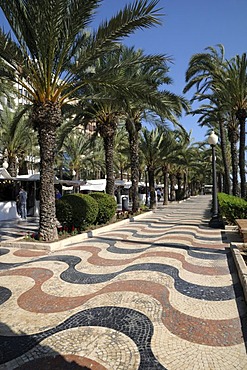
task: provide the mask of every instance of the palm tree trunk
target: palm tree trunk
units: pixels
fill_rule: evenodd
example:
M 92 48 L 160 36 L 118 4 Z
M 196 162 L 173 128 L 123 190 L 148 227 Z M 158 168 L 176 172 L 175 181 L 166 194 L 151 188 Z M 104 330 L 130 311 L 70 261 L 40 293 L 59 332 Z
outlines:
M 238 183 L 238 155 L 237 144 L 236 146 L 237 141 L 235 140 L 234 139 L 233 135 L 231 135 L 231 143 L 230 141 L 231 147 L 231 151 L 232 169 L 232 194 L 235 196 L 239 196 Z
M 136 131 L 130 135 L 130 131 L 129 134 L 130 151 L 131 171 L 132 191 L 132 211 L 135 212 L 139 209 L 139 199 L 138 192 L 139 172 L 139 133 L 140 132 Z
M 184 185 L 183 194 L 183 198 L 186 199 L 188 198 L 188 169 L 186 169 L 184 173 Z
M 176 183 L 176 176 L 174 174 L 170 174 L 170 181 L 171 187 L 171 191 L 170 198 L 171 196 L 171 201 L 175 201 L 176 199 L 175 185 Z
M 113 164 L 114 144 L 114 136 L 104 136 L 103 138 L 105 155 L 106 175 L 107 179 L 106 180 L 106 193 L 111 195 L 114 196 L 114 171 Z
M 13 177 L 16 177 L 17 175 L 17 165 L 16 156 L 14 155 L 9 155 L 8 158 L 8 165 L 9 163 L 8 170 L 9 174 Z
M 239 154 L 239 163 L 240 175 L 240 179 L 241 183 L 240 184 L 241 194 L 241 198 L 245 198 L 246 194 L 246 185 L 245 166 L 245 126 L 246 112 L 243 108 L 242 112 L 243 111 L 241 115 L 238 116 L 240 124 L 240 135 Z
M 141 129 L 141 124 L 138 120 L 134 121 L 130 117 L 126 119 L 125 126 L 129 136 L 130 159 L 131 163 L 131 170 L 132 192 L 132 211 L 135 212 L 139 209 L 139 196 L 138 192 L 139 172 L 139 132 Z
M 177 182 L 178 186 L 176 200 L 179 201 L 183 199 L 182 184 L 182 173 L 180 172 L 178 172 L 176 176 L 177 178 Z
M 226 194 L 230 194 L 230 172 L 229 165 L 227 157 L 227 153 L 226 136 L 226 131 L 224 127 L 224 124 L 221 118 L 219 121 L 220 135 L 221 139 L 220 144 L 221 146 L 222 158 L 224 169 L 225 174 L 224 191 Z
M 56 142 L 56 127 L 61 123 L 61 109 L 59 105 L 51 102 L 45 102 L 47 103 L 34 105 L 32 119 L 33 119 L 34 127 L 38 127 L 38 137 L 40 149 L 40 209 L 39 232 L 41 238 L 45 241 L 52 241 L 58 238 L 56 223 L 55 198 L 54 187 L 54 166 Z
M 164 166 L 163 167 L 163 173 L 164 181 L 163 198 L 164 196 L 163 200 L 163 204 L 166 205 L 168 204 L 169 190 L 169 181 L 168 166 L 166 165 Z
M 149 166 L 148 171 L 149 186 L 150 192 L 150 209 L 151 209 L 155 208 L 156 204 L 155 191 L 155 182 L 154 169 L 150 167 Z

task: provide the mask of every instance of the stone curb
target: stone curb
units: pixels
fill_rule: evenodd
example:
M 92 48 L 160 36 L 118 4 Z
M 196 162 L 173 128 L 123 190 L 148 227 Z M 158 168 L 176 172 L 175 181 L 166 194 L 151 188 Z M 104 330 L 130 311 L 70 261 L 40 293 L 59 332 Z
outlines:
M 237 270 L 238 274 L 243 290 L 244 296 L 247 304 L 247 267 L 239 249 L 239 247 L 243 246 L 243 243 L 230 243 L 230 247 L 233 257 Z
M 23 237 L 21 237 L 10 240 L 0 242 L 0 245 L 4 247 L 12 247 L 24 249 L 46 250 L 51 252 L 60 250 L 66 247 L 70 246 L 88 238 L 92 238 L 100 234 L 117 228 L 123 225 L 128 224 L 131 222 L 142 219 L 148 215 L 153 213 L 153 211 L 148 211 L 139 215 L 119 221 L 113 223 L 99 228 L 98 229 L 90 230 L 81 234 L 78 234 L 74 236 L 69 237 L 63 240 L 50 243 L 34 242 L 27 242 L 23 241 Z

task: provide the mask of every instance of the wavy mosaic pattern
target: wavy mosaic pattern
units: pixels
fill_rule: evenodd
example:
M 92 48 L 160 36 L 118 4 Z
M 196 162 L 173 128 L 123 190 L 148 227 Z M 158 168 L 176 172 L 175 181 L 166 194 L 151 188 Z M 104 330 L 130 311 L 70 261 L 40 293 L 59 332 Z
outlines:
M 101 234 L 96 238 L 87 239 L 61 251 L 50 254 L 44 251 L 40 251 L 0 248 L 0 369 L 41 369 L 150 370 L 154 369 L 181 370 L 247 369 L 247 360 L 245 343 L 247 327 L 247 312 L 240 285 L 224 231 L 207 228 L 210 196 L 199 196 L 182 203 L 161 207 L 144 218 Z

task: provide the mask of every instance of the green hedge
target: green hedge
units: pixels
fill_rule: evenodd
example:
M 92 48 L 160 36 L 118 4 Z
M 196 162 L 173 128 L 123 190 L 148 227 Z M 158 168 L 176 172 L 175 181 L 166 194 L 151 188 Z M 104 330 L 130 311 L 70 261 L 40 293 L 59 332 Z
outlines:
M 69 226 L 68 227 L 72 224 L 72 207 L 69 203 L 64 201 L 61 199 L 57 200 L 56 201 L 56 217 L 57 219 L 63 227 L 65 226 Z
M 111 220 L 114 215 L 115 215 L 117 207 L 117 204 L 114 198 L 110 195 L 105 193 L 99 192 L 94 192 L 90 193 L 90 196 L 97 201 L 99 209 L 97 217 L 95 223 L 98 224 L 104 224 Z
M 72 208 L 72 214 L 71 225 L 77 228 L 82 229 L 89 225 L 93 225 L 96 220 L 98 213 L 99 208 L 97 201 L 87 194 L 76 193 L 74 194 L 67 194 L 62 197 L 61 200 L 69 204 Z
M 223 193 L 218 193 L 219 210 L 222 217 L 225 217 L 227 222 L 231 224 L 235 224 L 235 219 L 242 219 L 247 218 L 247 201 L 241 198 Z

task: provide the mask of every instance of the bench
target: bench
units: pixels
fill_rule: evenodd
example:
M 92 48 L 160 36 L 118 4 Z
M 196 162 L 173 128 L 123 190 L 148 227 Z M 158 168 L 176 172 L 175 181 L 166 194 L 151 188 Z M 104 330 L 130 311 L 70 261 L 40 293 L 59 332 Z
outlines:
M 247 219 L 236 219 L 235 221 L 238 227 L 239 231 L 242 236 L 244 243 L 247 243 Z

